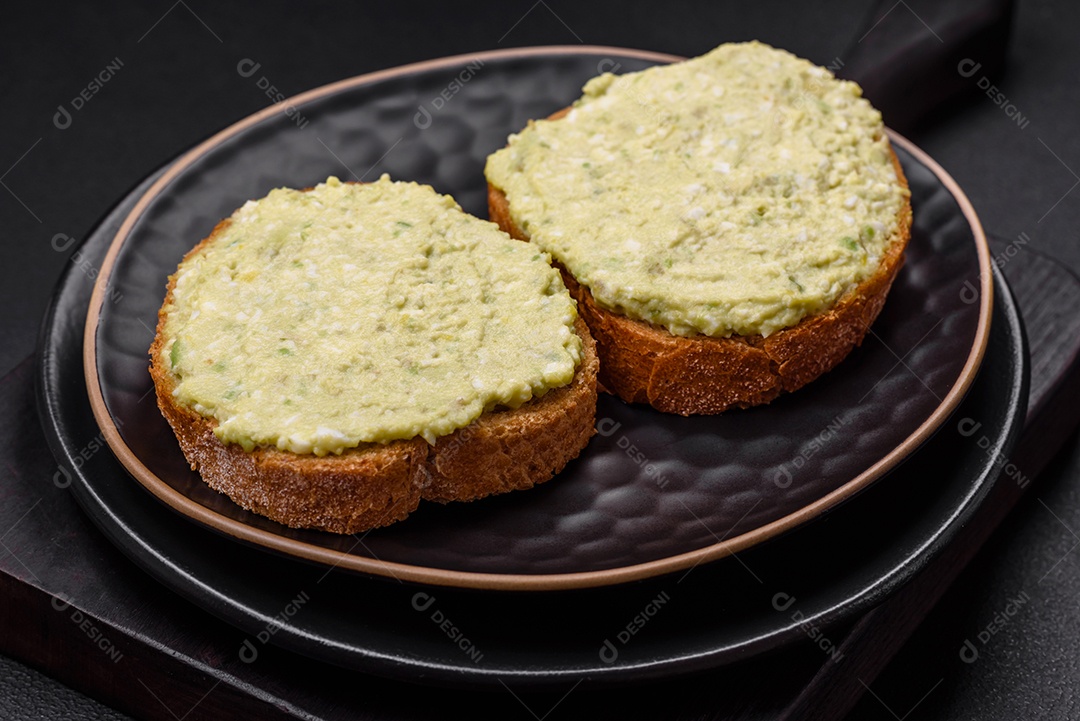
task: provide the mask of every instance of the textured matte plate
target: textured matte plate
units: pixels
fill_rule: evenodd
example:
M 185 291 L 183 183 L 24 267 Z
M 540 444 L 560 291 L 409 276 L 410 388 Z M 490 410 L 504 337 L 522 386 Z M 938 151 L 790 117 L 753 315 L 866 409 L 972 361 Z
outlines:
M 950 422 L 891 475 L 817 521 L 731 557 L 674 574 L 619 586 L 549 593 L 506 593 L 420 587 L 336 572 L 251 548 L 188 521 L 157 501 L 129 477 L 112 453 L 95 452 L 101 432 L 91 411 L 82 380 L 82 333 L 93 281 L 74 263 L 61 280 L 42 329 L 38 406 L 46 434 L 80 504 L 102 531 L 141 567 L 175 591 L 252 635 L 274 628 L 271 642 L 312 657 L 354 668 L 420 682 L 519 687 L 557 683 L 563 692 L 583 677 L 610 682 L 657 677 L 734 662 L 807 637 L 807 628 L 835 638 L 829 628 L 875 605 L 925 566 L 950 540 L 984 500 L 998 474 L 995 460 L 1008 456 L 1017 437 L 1026 399 L 1026 357 L 1019 318 L 1001 276 L 995 276 L 994 321 L 979 378 L 956 412 L 956 418 L 978 419 L 980 431 L 968 437 Z M 85 240 L 80 256 L 97 265 L 135 203 L 160 176 L 159 172 L 131 192 Z M 965 224 L 958 207 L 943 201 L 938 211 L 946 223 Z M 651 602 L 657 611 L 637 633 L 621 636 Z M 447 618 L 477 652 L 466 652 L 439 624 Z M 308 598 L 301 613 L 282 618 L 283 609 L 303 592 Z M 530 62 L 554 62 L 571 51 L 550 50 Z M 610 57 L 630 63 L 636 52 L 611 50 Z M 531 72 L 529 62 L 516 61 L 522 74 Z
M 951 413 L 974 377 L 986 343 L 992 298 L 986 242 L 967 201 L 940 168 L 902 138 L 893 141 L 912 188 L 915 220 L 907 261 L 868 340 L 837 369 L 799 392 L 766 406 L 712 417 L 681 418 L 603 397 L 598 410 L 599 437 L 557 479 L 537 489 L 470 504 L 425 505 L 406 522 L 357 537 L 293 530 L 247 512 L 208 488 L 188 467 L 154 403 L 146 356 L 167 277 L 185 252 L 242 203 L 277 186 L 308 187 L 332 174 L 365 181 L 387 171 L 395 178 L 419 180 L 455 196 L 466 209 L 483 215 L 483 159 L 530 118 L 545 116 L 576 98 L 583 81 L 602 69 L 635 70 L 668 58 L 654 55 L 580 47 L 572 51 L 514 51 L 438 61 L 345 81 L 289 100 L 290 113 L 272 107 L 224 131 L 180 159 L 150 188 L 124 222 L 104 262 L 87 319 L 85 368 L 92 404 L 106 439 L 126 468 L 153 494 L 183 514 L 239 539 L 328 565 L 429 583 L 489 588 L 550 589 L 610 584 L 682 569 L 741 550 L 797 526 L 866 487 L 914 451 Z

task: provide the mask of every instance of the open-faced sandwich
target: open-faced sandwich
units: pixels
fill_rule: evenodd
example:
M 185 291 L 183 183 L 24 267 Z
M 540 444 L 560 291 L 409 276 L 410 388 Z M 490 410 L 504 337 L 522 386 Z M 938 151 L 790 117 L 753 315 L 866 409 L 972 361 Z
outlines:
M 723 45 L 699 58 L 619 76 L 604 73 L 588 82 L 579 101 L 545 120 L 533 121 L 487 160 L 490 217 L 515 238 L 526 240 L 554 257 L 598 345 L 601 385 L 624 400 L 679 414 L 713 413 L 765 403 L 801 387 L 837 365 L 862 340 L 881 309 L 902 262 L 911 227 L 910 193 L 878 112 L 861 95 L 859 87 L 789 53 L 755 42 Z
M 246 508 L 290 526 L 352 533 L 402 520 L 424 499 L 442 502 L 470 500 L 546 482 L 582 449 L 594 432 L 597 362 L 593 342 L 547 253 L 512 239 L 492 224 L 465 214 L 452 199 L 416 183 L 393 182 L 385 177 L 371 184 L 344 184 L 333 178 L 309 190 L 278 189 L 240 208 L 186 255 L 169 281 L 150 355 L 158 402 L 190 464 L 208 484 Z

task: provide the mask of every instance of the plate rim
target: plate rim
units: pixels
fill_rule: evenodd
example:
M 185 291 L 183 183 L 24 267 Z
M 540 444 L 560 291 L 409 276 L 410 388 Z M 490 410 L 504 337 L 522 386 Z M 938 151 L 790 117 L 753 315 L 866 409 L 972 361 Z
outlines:
M 964 490 L 943 514 L 935 514 L 929 529 L 921 520 L 904 526 L 918 533 L 919 543 L 882 564 L 880 558 L 872 562 L 872 579 L 856 580 L 857 588 L 815 585 L 810 596 L 799 595 L 800 607 L 809 612 L 798 622 L 768 625 L 767 630 L 712 643 L 697 652 L 679 644 L 657 647 L 649 659 L 617 667 L 605 664 L 547 667 L 507 665 L 485 675 L 474 675 L 475 666 L 464 660 L 456 665 L 398 654 L 366 645 L 358 639 L 343 643 L 329 637 L 334 653 L 328 654 L 322 639 L 313 644 L 310 626 L 285 624 L 274 638 L 274 645 L 318 660 L 362 672 L 414 682 L 422 675 L 420 683 L 467 688 L 493 688 L 499 679 L 541 688 L 587 676 L 607 688 L 635 680 L 656 679 L 740 663 L 805 639 L 806 621 L 825 629 L 872 608 L 922 571 L 955 537 L 956 532 L 984 502 L 995 485 L 1001 483 L 987 459 L 1010 454 L 1020 434 L 1027 395 L 1029 366 L 1023 323 L 1003 276 L 995 270 L 995 318 L 986 357 L 991 360 L 996 335 L 1001 346 L 998 359 L 1012 392 L 998 395 L 981 373 L 963 403 L 972 402 L 971 393 L 981 386 L 999 401 L 1003 422 L 993 432 L 993 453 L 969 448 L 965 456 L 977 466 L 963 481 Z M 154 543 L 152 528 L 130 514 L 134 509 L 104 501 L 100 469 L 89 473 L 73 465 L 81 447 L 71 432 L 72 411 L 95 426 L 80 384 L 64 386 L 63 378 L 79 374 L 73 364 L 81 363 L 82 319 L 68 330 L 57 319 L 57 309 L 83 275 L 72 266 L 62 276 L 42 327 L 39 371 L 35 378 L 42 423 L 57 461 L 73 469 L 71 487 L 76 499 L 91 521 L 130 560 L 157 581 L 218 618 L 254 636 L 281 607 L 257 604 L 248 592 L 208 582 L 206 557 L 190 566 L 177 562 L 172 548 Z M 139 486 L 129 484 L 141 509 L 158 510 L 176 524 L 190 524 Z M 237 543 L 203 526 L 197 531 L 238 552 L 271 558 L 264 550 Z M 93 284 L 89 281 L 78 294 L 77 311 L 84 314 Z M 379 577 L 345 574 L 355 583 L 395 585 Z M 551 603 L 589 598 L 562 594 L 540 594 Z M 97 229 L 86 238 L 95 242 L 95 256 L 102 258 L 108 243 L 96 240 Z M 109 480 L 125 473 L 109 452 Z M 616 593 L 627 586 L 609 586 L 586 593 Z M 112 237 L 122 218 L 105 218 L 113 230 L 103 234 Z M 814 523 L 792 531 L 792 535 L 814 533 Z M 66 354 L 70 364 L 61 355 L 64 335 L 72 339 Z M 160 168 L 138 186 L 145 187 L 162 172 Z M 80 396 L 83 410 L 71 410 L 70 404 Z M 852 518 L 847 507 L 838 509 L 839 518 Z M 663 584 L 662 577 L 643 580 L 641 584 Z M 471 590 L 445 589 L 452 594 L 473 594 Z M 137 198 L 125 198 L 121 202 L 130 207 Z M 762 550 L 776 559 L 769 543 Z M 706 574 L 724 562 L 701 569 Z M 255 585 L 265 589 L 265 579 Z M 424 587 L 410 586 L 410 593 Z M 282 558 L 293 564 L 299 559 Z
M 723 558 L 802 525 L 867 487 L 908 457 L 945 422 L 966 394 L 983 359 L 989 337 L 994 291 L 989 248 L 983 228 L 968 197 L 947 171 L 914 143 L 887 128 L 889 138 L 929 169 L 953 196 L 972 231 L 979 264 L 979 318 L 972 347 L 955 383 L 935 409 L 903 441 L 861 473 L 834 490 L 795 511 L 742 534 L 694 550 L 646 562 L 600 570 L 543 574 L 519 574 L 463 571 L 393 562 L 330 549 L 236 521 L 194 501 L 152 473 L 124 441 L 105 403 L 97 361 L 97 335 L 101 311 L 115 262 L 135 223 L 175 177 L 209 151 L 248 128 L 292 106 L 382 80 L 455 65 L 467 60 L 499 60 L 540 56 L 616 54 L 634 59 L 674 62 L 684 59 L 675 55 L 617 47 L 556 45 L 484 51 L 419 62 L 363 74 L 324 85 L 275 103 L 232 124 L 181 155 L 138 199 L 110 243 L 91 294 L 83 335 L 83 366 L 85 383 L 93 415 L 109 448 L 132 477 L 154 496 L 177 513 L 246 544 L 331 567 L 435 586 L 512 591 L 553 591 L 615 585 L 667 574 Z

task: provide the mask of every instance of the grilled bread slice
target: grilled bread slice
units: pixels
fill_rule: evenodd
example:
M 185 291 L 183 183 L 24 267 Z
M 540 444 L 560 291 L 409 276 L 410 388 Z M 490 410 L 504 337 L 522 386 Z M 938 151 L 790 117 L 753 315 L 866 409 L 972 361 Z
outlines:
M 598 363 L 593 340 L 545 258 L 518 260 L 518 267 L 534 268 L 540 287 L 545 284 L 543 265 L 556 283 L 531 301 L 542 304 L 551 297 L 551 312 L 572 314 L 547 324 L 575 360 L 568 381 L 525 377 L 535 387 L 523 391 L 520 377 L 503 404 L 488 397 L 480 414 L 464 423 L 458 415 L 450 432 L 439 417 L 411 435 L 393 426 L 388 433 L 401 436 L 374 440 L 341 439 L 349 430 L 317 427 L 306 435 L 291 425 L 276 437 L 258 437 L 270 424 L 229 435 L 221 427 L 247 412 L 258 416 L 259 407 L 210 408 L 206 394 L 224 387 L 251 395 L 298 394 L 297 387 L 314 387 L 313 399 L 286 398 L 284 402 L 319 404 L 322 396 L 344 396 L 343 406 L 331 397 L 330 409 L 351 409 L 350 388 L 320 387 L 321 375 L 332 376 L 335 345 L 320 344 L 279 320 L 282 316 L 269 311 L 255 318 L 256 309 L 243 305 L 244 289 L 226 288 L 233 305 L 226 311 L 245 314 L 225 338 L 236 352 L 211 347 L 198 349 L 183 328 L 194 328 L 192 304 L 201 316 L 215 310 L 213 301 L 192 292 L 192 269 L 217 284 L 259 282 L 256 276 L 272 272 L 268 267 L 249 268 L 220 253 L 239 241 L 257 245 L 275 236 L 272 260 L 289 271 L 269 283 L 281 296 L 303 307 L 328 280 L 308 267 L 294 267 L 300 278 L 311 276 L 314 289 L 293 294 L 288 275 L 304 252 L 299 232 L 276 237 L 274 223 L 242 215 L 242 208 L 188 253 L 169 282 L 149 358 L 159 407 L 175 433 L 186 459 L 209 486 L 225 494 L 242 507 L 291 527 L 319 529 L 339 533 L 355 533 L 405 519 L 423 499 L 440 502 L 468 501 L 508 491 L 526 489 L 551 478 L 582 450 L 594 432 Z M 221 386 L 213 368 L 220 364 L 222 374 L 249 361 L 243 348 L 259 348 L 268 337 L 280 346 L 267 349 L 271 358 L 282 349 L 281 366 L 271 365 L 269 375 L 245 369 Z M 383 328 L 383 333 L 417 333 L 408 324 L 424 323 L 422 313 L 434 304 L 433 295 L 411 299 L 394 296 L 390 289 L 386 297 L 406 309 L 406 326 Z M 467 216 L 448 199 L 444 221 L 463 225 L 448 236 L 453 243 L 473 232 L 502 235 L 487 223 Z M 420 251 L 405 258 L 399 274 L 409 272 L 410 264 L 438 264 L 438 254 L 461 250 L 397 237 L 394 242 L 419 242 Z M 379 222 L 366 222 L 363 209 L 346 210 L 357 226 L 349 231 L 363 247 L 364 233 L 380 238 Z M 315 328 L 333 330 L 336 319 L 383 311 L 352 303 L 345 313 L 328 316 Z M 519 343 L 477 345 L 470 353 L 478 365 L 480 354 L 513 353 Z M 384 231 L 423 234 L 415 212 Z M 373 425 L 361 417 L 358 427 L 379 430 L 378 408 L 371 408 L 371 399 L 357 396 L 354 403 L 376 417 Z M 357 345 L 359 362 L 377 351 L 378 339 L 365 336 Z M 330 201 L 309 206 L 299 224 L 312 221 L 317 225 Z M 490 296 L 484 302 L 498 305 L 501 289 L 497 284 L 475 291 Z M 426 369 L 409 367 L 406 383 L 424 384 Z M 368 186 L 381 191 L 384 203 L 394 197 L 389 179 Z M 430 367 L 438 368 L 438 357 L 448 355 L 452 340 L 446 340 L 446 348 L 434 347 Z M 408 196 L 415 206 L 418 193 L 436 194 L 412 184 Z M 498 322 L 484 327 L 489 335 L 498 335 Z M 297 383 L 289 384 L 290 372 L 304 375 Z M 504 308 L 501 318 L 526 309 Z M 184 381 L 197 383 L 194 392 L 180 386 Z M 356 263 L 363 262 L 365 250 L 356 250 Z M 490 254 L 477 253 L 479 266 Z M 279 328 L 261 327 L 277 319 Z M 565 335 L 558 324 L 570 320 Z M 343 184 L 334 183 L 334 192 L 340 195 Z M 407 277 L 403 288 L 416 290 Z M 192 370 L 192 364 L 205 366 L 205 371 Z M 320 185 L 306 202 L 325 189 Z M 325 263 L 341 261 L 319 255 Z M 450 332 L 465 332 L 451 323 Z M 262 251 L 252 251 L 251 258 L 259 258 Z M 558 358 L 566 371 L 566 357 Z M 205 346 L 216 340 L 209 334 Z M 523 357 L 521 366 L 533 362 Z
M 902 264 L 912 222 L 907 183 L 897 157 L 887 142 L 878 114 L 876 129 L 872 127 L 875 113 L 860 97 L 860 111 L 869 112 L 871 128 L 860 141 L 880 156 L 868 184 L 884 181 L 892 185 L 880 192 L 894 201 L 871 254 L 861 247 L 866 237 L 841 237 L 869 266 L 853 277 L 823 305 L 778 328 L 766 328 L 767 332 L 746 332 L 723 324 L 712 335 L 684 326 L 673 329 L 620 304 L 621 297 L 601 303 L 587 281 L 576 274 L 577 268 L 600 265 L 561 241 L 570 228 L 559 215 L 578 203 L 577 199 L 536 207 L 534 195 L 544 193 L 541 186 L 527 181 L 518 187 L 521 210 L 498 183 L 508 178 L 506 167 L 495 173 L 489 158 L 488 177 L 489 217 L 511 236 L 523 240 L 539 240 L 533 234 L 548 233 L 541 247 L 551 252 L 597 344 L 601 364 L 599 378 L 603 388 L 628 402 L 648 404 L 661 411 L 685 415 L 718 413 L 733 407 L 747 407 L 770 402 L 782 393 L 797 390 L 839 364 L 864 338 L 883 306 L 889 290 Z M 591 227 L 576 226 L 579 231 L 600 238 L 592 248 L 601 247 L 605 253 L 598 260 L 620 264 L 627 224 L 619 225 L 619 219 L 635 211 L 628 203 L 604 206 L 605 193 L 596 190 L 609 181 L 603 173 L 636 173 L 630 163 L 603 167 L 605 159 L 617 156 L 624 138 L 613 131 L 614 141 L 591 125 L 586 149 L 565 146 L 550 149 L 564 136 L 539 134 L 533 123 L 522 134 L 534 133 L 540 137 L 526 140 L 550 153 L 573 154 L 575 170 L 560 166 L 557 183 L 568 184 L 566 173 L 578 172 L 589 177 L 597 201 L 591 205 L 595 214 Z M 782 145 L 785 134 L 806 132 L 788 117 L 821 114 L 833 112 L 821 108 L 829 90 L 838 85 L 842 95 L 858 93 L 853 84 L 835 80 L 826 71 L 757 43 L 728 48 L 723 60 L 731 64 L 744 54 L 783 66 L 792 65 L 802 74 L 800 92 L 780 111 L 781 99 L 773 98 L 757 119 L 765 134 L 772 133 L 774 147 Z M 737 94 L 730 85 L 744 82 L 760 93 L 759 78 L 750 73 L 727 79 L 727 88 L 710 84 L 708 66 L 696 68 L 693 77 L 700 79 L 704 89 L 722 88 L 725 92 L 708 93 L 717 97 L 715 108 L 700 112 L 701 104 L 691 106 L 700 126 L 692 136 L 695 142 L 712 131 L 721 146 L 728 114 L 743 109 L 726 106 L 723 99 Z M 737 205 L 740 199 L 725 191 L 722 179 L 730 170 L 729 163 L 717 160 L 705 175 L 677 176 L 681 182 L 706 183 L 721 188 L 721 199 L 697 197 L 688 215 L 708 215 L 716 207 Z M 656 118 L 662 139 L 671 133 L 658 119 L 671 120 L 650 105 L 684 83 L 679 80 L 650 95 L 645 82 L 623 87 L 624 101 L 633 112 L 645 112 L 645 121 Z M 555 113 L 542 123 L 582 122 L 570 114 L 603 101 L 613 79 L 601 76 L 599 88 L 571 107 Z M 864 202 L 852 194 L 844 201 L 833 228 L 818 229 L 821 234 L 845 232 L 847 206 Z M 647 204 L 664 177 L 646 178 L 633 202 Z M 754 226 L 736 240 L 705 238 L 702 243 L 756 242 Z M 526 172 L 530 160 L 521 150 L 512 159 L 510 172 Z M 603 109 L 610 115 L 612 124 L 624 123 L 625 104 Z M 719 296 L 714 300 L 737 318 L 740 306 Z M 798 280 L 788 275 L 793 284 L 791 306 L 802 301 Z M 773 181 L 770 176 L 752 178 L 748 187 L 756 189 Z M 764 204 L 753 209 L 767 219 L 772 208 Z M 806 234 L 795 222 L 787 230 L 789 235 Z M 746 284 L 753 285 L 755 268 L 746 268 Z M 610 272 L 600 283 L 610 294 Z M 635 135 L 647 134 L 650 130 L 638 124 Z M 691 255 L 686 263 L 692 273 L 696 259 Z M 605 226 L 612 218 L 616 220 L 614 233 Z M 822 253 L 836 255 L 836 248 L 826 247 Z M 632 187 L 636 179 L 624 180 L 623 187 Z M 640 226 L 648 227 L 648 219 L 640 219 Z M 824 188 L 823 193 L 837 192 L 835 188 Z M 776 177 L 775 164 L 767 172 Z M 753 152 L 748 152 L 746 163 L 753 160 Z M 780 193 L 775 202 L 787 202 Z M 661 271 L 655 259 L 650 267 Z M 873 229 L 867 226 L 866 234 L 873 237 Z M 850 162 L 842 156 L 837 162 Z

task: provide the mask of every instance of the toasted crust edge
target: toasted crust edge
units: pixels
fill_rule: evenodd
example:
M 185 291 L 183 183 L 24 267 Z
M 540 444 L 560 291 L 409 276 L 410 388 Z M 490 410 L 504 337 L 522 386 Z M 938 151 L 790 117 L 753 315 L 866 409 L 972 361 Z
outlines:
M 661 327 L 604 309 L 596 303 L 588 288 L 578 283 L 566 269 L 560 266 L 564 279 L 596 341 L 601 364 L 599 378 L 602 388 L 628 402 L 648 404 L 659 411 L 683 415 L 716 414 L 733 407 L 744 408 L 771 402 L 782 393 L 797 390 L 835 367 L 861 342 L 884 305 L 885 299 L 903 262 L 912 222 L 910 199 L 905 195 L 897 226 L 876 272 L 836 301 L 829 310 L 806 317 L 796 325 L 766 337 L 734 335 L 726 338 L 676 336 Z M 528 242 L 529 236 L 512 220 L 507 195 L 488 182 L 489 218 L 514 238 Z M 899 160 L 890 144 L 891 159 L 901 186 L 909 188 Z M 569 111 L 568 107 L 549 117 L 555 120 Z
M 487 412 L 466 427 L 439 438 L 433 446 L 420 437 L 383 444 L 370 444 L 325 457 L 297 454 L 263 446 L 247 453 L 239 445 L 222 443 L 214 433 L 216 422 L 173 400 L 174 380 L 163 360 L 165 309 L 171 304 L 177 275 L 170 276 L 150 353 L 150 369 L 159 408 L 175 434 L 186 460 L 211 488 L 223 493 L 243 508 L 294 528 L 311 528 L 350 535 L 405 519 L 424 500 L 442 502 L 475 500 L 490 495 L 525 489 L 549 480 L 582 451 L 595 431 L 598 361 L 595 342 L 580 315 L 574 328 L 583 341 L 583 357 L 571 382 L 517 408 Z M 196 254 L 229 226 L 227 218 L 183 258 Z

